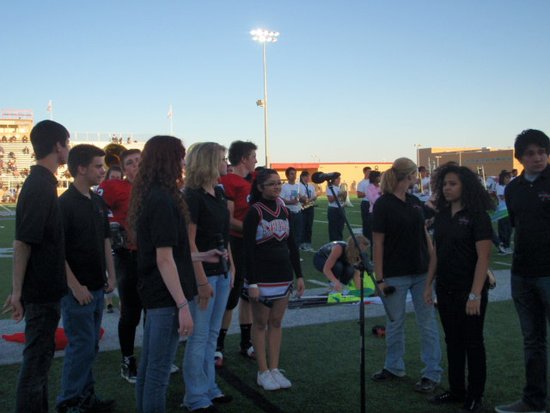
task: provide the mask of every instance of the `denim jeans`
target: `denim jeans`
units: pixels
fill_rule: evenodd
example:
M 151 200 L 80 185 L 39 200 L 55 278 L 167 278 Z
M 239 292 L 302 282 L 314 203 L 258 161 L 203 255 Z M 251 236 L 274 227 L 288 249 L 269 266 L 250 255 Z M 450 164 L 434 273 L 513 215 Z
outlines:
M 104 292 L 102 289 L 90 292 L 94 298 L 88 305 L 80 305 L 71 292 L 64 296 L 61 301 L 61 309 L 64 329 L 68 340 L 68 346 L 66 347 L 61 382 L 61 391 L 56 400 L 58 406 L 64 402 L 84 399 L 88 394 L 93 393 L 94 380 L 92 372 L 92 366 L 99 348 L 99 339 L 104 303 Z
M 211 400 L 221 395 L 222 393 L 215 381 L 215 374 L 214 356 L 218 337 L 230 290 L 230 277 L 221 276 L 209 276 L 208 281 L 213 289 L 214 295 L 209 301 L 206 309 L 200 309 L 197 300 L 191 301 L 189 305 L 194 324 L 193 334 L 187 340 L 183 365 L 183 376 L 185 384 L 185 394 L 183 403 L 190 410 L 206 407 L 212 404 Z
M 420 331 L 421 343 L 421 359 L 425 366 L 421 372 L 422 376 L 436 382 L 440 382 L 442 370 L 440 365 L 441 359 L 441 352 L 438 326 L 436 321 L 434 307 L 425 303 L 423 297 L 426 278 L 426 274 L 391 277 L 385 279 L 386 285 L 395 287 L 396 291 L 384 298 L 387 309 L 393 318 L 392 322 L 387 316 L 386 329 L 386 356 L 384 368 L 394 374 L 400 376 L 405 376 L 405 366 L 403 358 L 405 351 L 405 337 L 404 326 L 406 311 L 406 300 L 407 292 L 410 291 L 414 306 L 417 325 Z
M 436 286 L 438 309 L 445 334 L 445 339 L 447 346 L 448 374 L 450 392 L 459 397 L 467 397 L 474 400 L 481 399 L 484 393 L 486 378 L 486 353 L 484 343 L 483 329 L 488 299 L 487 290 L 483 290 L 480 306 L 480 315 L 467 315 L 465 310 L 470 289 L 462 290 L 451 290 Z M 466 362 L 468 367 L 468 385 L 466 391 L 465 378 Z
M 55 333 L 60 317 L 60 306 L 59 302 L 37 304 L 25 303 L 25 336 L 26 340 L 23 352 L 23 359 L 19 374 L 16 392 L 16 412 L 40 413 L 48 411 L 48 374 L 52 361 L 55 349 Z
M 544 410 L 546 405 L 547 389 L 547 347 L 546 343 L 547 323 L 550 318 L 550 276 L 544 277 L 524 277 L 512 273 L 511 282 L 512 297 L 518 314 L 523 337 L 526 384 L 523 390 L 523 401 L 530 405 L 536 410 Z
M 178 309 L 174 307 L 148 309 L 144 329 L 142 350 L 136 384 L 136 405 L 138 413 L 164 413 L 166 409 L 166 395 L 170 374 L 170 368 L 175 356 L 179 339 L 178 328 L 179 328 Z

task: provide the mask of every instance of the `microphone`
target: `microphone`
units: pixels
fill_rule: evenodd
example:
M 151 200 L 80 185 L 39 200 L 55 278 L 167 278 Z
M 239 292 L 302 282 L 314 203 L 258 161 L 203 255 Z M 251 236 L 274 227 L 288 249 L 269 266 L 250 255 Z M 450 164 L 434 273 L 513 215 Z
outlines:
M 322 182 L 328 181 L 330 182 L 341 176 L 341 173 L 337 172 L 326 173 L 320 172 L 317 172 L 313 173 L 311 178 L 314 183 L 319 184 L 324 183 Z

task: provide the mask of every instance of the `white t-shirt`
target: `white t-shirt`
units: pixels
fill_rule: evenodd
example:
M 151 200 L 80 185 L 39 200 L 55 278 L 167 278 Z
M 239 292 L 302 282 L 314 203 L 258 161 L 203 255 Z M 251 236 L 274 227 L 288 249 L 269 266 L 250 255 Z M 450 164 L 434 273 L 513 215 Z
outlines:
M 340 192 L 340 187 L 335 185 L 331 187 L 334 189 L 334 195 L 337 196 Z M 328 185 L 327 184 L 327 188 L 326 192 L 327 196 L 333 196 L 332 190 L 329 188 L 332 186 Z M 334 201 L 328 203 L 328 207 L 334 207 L 338 208 L 338 204 Z
M 282 187 L 281 193 L 280 197 L 284 200 L 293 200 L 299 198 L 300 189 L 300 185 L 296 183 L 294 184 L 285 183 Z M 285 202 L 287 208 L 293 213 L 297 213 L 301 211 L 301 205 L 299 202 L 295 204 L 286 204 Z
M 506 208 L 506 203 L 504 198 L 505 188 L 507 186 L 503 185 L 497 184 L 496 189 L 496 194 L 499 200 L 499 209 Z M 502 200 L 501 198 L 502 196 Z
M 314 199 L 316 199 L 316 191 L 314 185 L 310 183 L 307 184 L 307 190 L 305 184 L 301 183 L 299 185 L 299 195 L 308 198 L 309 200 Z M 309 193 L 308 195 L 308 191 L 309 189 Z
M 360 192 L 361 192 L 366 195 L 368 186 L 370 184 L 370 180 L 368 179 L 364 179 L 360 181 L 357 187 L 357 191 Z M 368 202 L 368 200 L 366 196 L 361 199 L 361 202 Z

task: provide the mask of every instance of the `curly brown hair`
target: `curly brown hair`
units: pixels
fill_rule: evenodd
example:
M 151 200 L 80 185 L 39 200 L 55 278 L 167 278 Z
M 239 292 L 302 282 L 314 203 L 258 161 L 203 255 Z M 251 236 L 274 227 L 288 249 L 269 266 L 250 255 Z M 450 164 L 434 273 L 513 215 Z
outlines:
M 142 153 L 138 172 L 132 187 L 132 192 L 128 217 L 128 223 L 131 230 L 135 231 L 137 223 L 142 213 L 142 207 L 152 188 L 164 188 L 170 193 L 180 212 L 188 223 L 188 211 L 187 206 L 178 187 L 178 180 L 181 180 L 182 172 L 182 161 L 185 156 L 185 148 L 180 139 L 170 136 L 154 136 L 146 142 Z

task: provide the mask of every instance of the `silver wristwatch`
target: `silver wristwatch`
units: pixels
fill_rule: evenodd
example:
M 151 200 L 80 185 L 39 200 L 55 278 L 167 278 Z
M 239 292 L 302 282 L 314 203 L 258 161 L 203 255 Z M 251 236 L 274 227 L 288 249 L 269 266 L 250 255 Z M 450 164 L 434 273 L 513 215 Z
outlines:
M 477 295 L 473 293 L 470 293 L 468 297 L 468 301 L 476 301 L 481 299 L 481 295 Z

